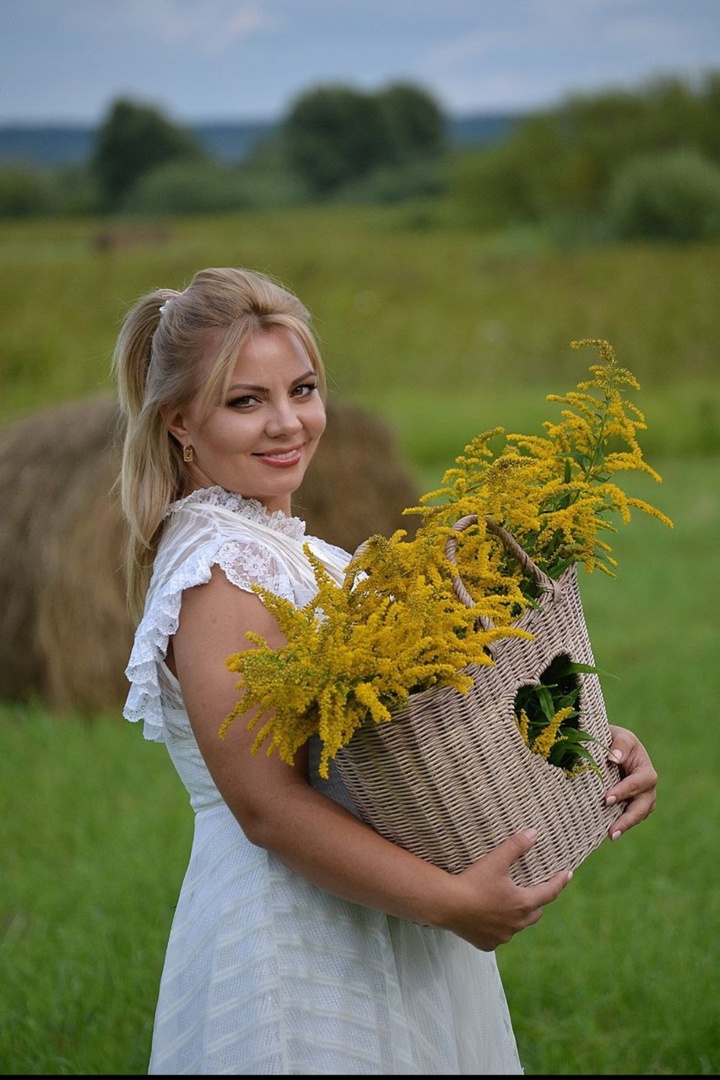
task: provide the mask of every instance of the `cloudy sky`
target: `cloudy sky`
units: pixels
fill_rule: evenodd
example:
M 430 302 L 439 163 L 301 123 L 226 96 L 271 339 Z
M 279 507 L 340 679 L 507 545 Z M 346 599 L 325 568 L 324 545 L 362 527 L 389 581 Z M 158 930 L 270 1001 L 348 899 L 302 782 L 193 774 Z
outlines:
M 553 104 L 569 94 L 595 91 L 610 86 L 634 87 L 659 75 L 675 74 L 685 78 L 720 67 L 720 0 L 0 0 L 0 122 L 99 122 L 115 98 L 125 96 L 157 106 L 177 121 L 276 120 L 286 113 L 296 96 L 319 84 L 338 83 L 372 91 L 392 81 L 410 81 L 426 88 L 446 112 L 457 115 L 489 111 L 522 111 Z

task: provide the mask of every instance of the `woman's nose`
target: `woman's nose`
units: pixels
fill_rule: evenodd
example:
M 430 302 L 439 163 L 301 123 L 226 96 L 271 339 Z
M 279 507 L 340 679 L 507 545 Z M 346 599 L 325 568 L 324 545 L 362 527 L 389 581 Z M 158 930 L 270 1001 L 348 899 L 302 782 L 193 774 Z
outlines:
M 302 423 L 291 401 L 285 401 L 276 404 L 271 408 L 266 427 L 269 434 L 276 435 L 292 432 L 296 432 L 301 429 Z

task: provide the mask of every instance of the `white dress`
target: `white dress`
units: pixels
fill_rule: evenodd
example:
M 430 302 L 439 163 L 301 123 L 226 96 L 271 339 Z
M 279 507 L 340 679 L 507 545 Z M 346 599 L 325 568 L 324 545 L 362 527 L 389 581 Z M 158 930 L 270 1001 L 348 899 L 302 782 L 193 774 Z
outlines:
M 319 1075 L 522 1074 L 495 953 L 478 951 L 454 934 L 385 915 L 328 894 L 285 867 L 275 856 L 249 842 L 212 782 L 191 730 L 178 683 L 164 662 L 169 638 L 176 631 L 183 590 L 208 581 L 214 564 L 220 566 L 230 581 L 246 591 L 256 581 L 301 606 L 313 593 L 316 581 L 302 549 L 305 540 L 339 581 L 348 554 L 306 534 L 302 520 L 266 511 L 260 503 L 212 487 L 197 492 L 171 506 L 127 671 L 131 687 L 123 715 L 130 721 L 143 721 L 145 737 L 165 744 L 196 814 L 192 850 L 173 919 L 159 990 L 149 1072 L 156 1074 L 276 1074 Z M 313 785 L 353 809 L 332 765 L 329 782 L 321 780 L 313 767 Z

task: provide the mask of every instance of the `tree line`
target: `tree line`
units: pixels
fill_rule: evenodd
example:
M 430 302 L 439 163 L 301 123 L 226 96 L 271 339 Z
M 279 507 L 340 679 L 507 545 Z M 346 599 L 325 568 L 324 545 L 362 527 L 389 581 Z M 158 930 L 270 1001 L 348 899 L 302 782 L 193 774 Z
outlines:
M 113 102 L 98 128 L 88 166 L 42 172 L 20 167 L 0 169 L 0 218 L 44 214 L 179 215 L 328 202 L 381 203 L 416 200 L 443 208 L 442 221 L 480 230 L 539 225 L 558 239 L 630 239 L 639 237 L 690 240 L 720 237 L 720 72 L 709 72 L 693 81 L 672 77 L 659 78 L 633 89 L 571 96 L 554 108 L 530 114 L 515 122 L 504 137 L 485 147 L 459 148 L 450 144 L 447 119 L 435 99 L 422 86 L 398 81 L 372 93 L 341 84 L 318 85 L 299 95 L 278 127 L 241 162 L 229 166 L 214 159 L 191 132 L 153 106 L 123 97 Z
M 190 130 L 174 122 L 158 107 L 123 97 L 113 102 L 98 127 L 88 167 L 42 172 L 25 167 L 0 169 L 0 216 L 26 216 L 51 210 L 53 202 L 67 212 L 144 213 L 178 213 L 220 211 L 266 204 L 299 203 L 336 197 L 337 193 L 381 172 L 433 166 L 443 158 L 449 146 L 446 118 L 430 94 L 414 84 L 393 83 L 373 94 L 340 84 L 318 86 L 298 96 L 276 132 L 259 143 L 244 162 L 232 165 L 217 162 Z
M 552 224 L 558 231 L 584 231 L 589 237 L 627 239 L 643 237 L 689 240 L 720 236 L 720 71 L 710 72 L 692 82 L 673 77 L 653 79 L 639 89 L 571 96 L 557 108 L 526 117 L 513 129 L 512 137 L 480 154 L 466 155 L 453 174 L 452 189 L 472 226 L 491 229 L 519 222 Z

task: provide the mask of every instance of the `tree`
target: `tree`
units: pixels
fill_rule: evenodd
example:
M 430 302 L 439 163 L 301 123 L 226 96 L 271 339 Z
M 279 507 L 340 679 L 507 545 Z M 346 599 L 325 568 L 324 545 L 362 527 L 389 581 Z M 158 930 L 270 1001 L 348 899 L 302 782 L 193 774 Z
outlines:
M 434 99 L 424 90 L 411 84 L 395 83 L 376 94 L 387 127 L 390 152 L 398 163 L 404 163 L 413 159 L 437 157 L 443 154 L 447 147 L 447 136 L 444 116 Z
M 303 178 L 312 194 L 322 196 L 332 192 L 346 183 L 364 176 L 388 159 L 388 132 L 380 105 L 374 97 L 345 86 L 327 84 L 305 93 L 295 101 L 282 127 L 282 136 L 291 168 Z
M 635 90 L 612 89 L 596 94 L 574 94 L 556 109 L 529 114 L 516 124 L 508 138 L 488 149 L 464 155 L 456 168 L 452 189 L 467 219 L 482 227 L 522 222 L 588 222 L 603 215 L 616 178 L 628 168 L 628 175 L 613 196 L 614 213 L 631 213 L 634 222 L 640 221 L 639 187 L 651 178 L 652 168 L 636 166 L 635 158 L 693 151 L 704 159 L 702 166 L 694 159 L 663 159 L 658 185 L 662 190 L 663 209 L 670 190 L 677 190 L 679 200 L 674 228 L 684 229 L 691 215 L 700 215 L 714 185 L 707 165 L 720 163 L 718 108 L 720 104 L 720 73 L 710 73 L 699 83 L 668 77 L 651 80 Z M 650 212 L 650 198 L 641 200 L 644 212 Z M 684 182 L 691 186 L 682 194 Z M 686 181 L 679 180 L 681 168 Z
M 375 94 L 365 93 L 343 85 L 320 86 L 301 95 L 294 103 L 281 129 L 281 136 L 290 168 L 301 177 L 312 195 L 323 197 L 334 193 L 341 188 L 364 179 L 381 168 L 400 166 L 439 155 L 445 147 L 445 132 L 443 118 L 439 108 L 425 91 L 408 84 L 394 84 Z
M 135 103 L 127 99 L 118 99 L 111 107 L 109 114 L 99 128 L 96 145 L 91 160 L 91 167 L 99 185 L 103 204 L 108 210 L 117 207 L 139 179 L 159 166 L 173 160 L 201 161 L 205 155 L 198 142 L 184 129 L 171 122 L 159 111 L 152 106 Z

